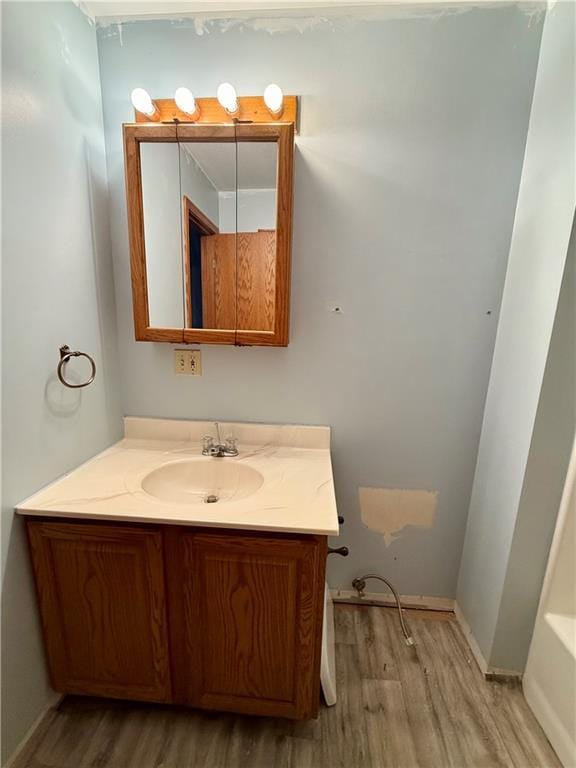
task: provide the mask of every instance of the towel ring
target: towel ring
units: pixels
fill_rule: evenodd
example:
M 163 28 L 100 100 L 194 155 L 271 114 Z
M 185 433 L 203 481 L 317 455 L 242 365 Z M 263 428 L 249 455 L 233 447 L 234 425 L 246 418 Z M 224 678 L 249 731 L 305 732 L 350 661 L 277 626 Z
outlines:
M 60 381 L 63 385 L 69 388 L 82 388 L 87 386 L 93 382 L 96 374 L 96 366 L 92 357 L 85 352 L 77 351 L 71 351 L 68 345 L 64 345 L 59 349 L 60 353 L 60 360 L 57 369 L 57 374 Z M 73 357 L 84 357 L 89 360 L 91 367 L 91 373 L 90 377 L 86 382 L 78 384 L 73 384 L 69 382 L 64 378 L 63 371 L 65 365 Z

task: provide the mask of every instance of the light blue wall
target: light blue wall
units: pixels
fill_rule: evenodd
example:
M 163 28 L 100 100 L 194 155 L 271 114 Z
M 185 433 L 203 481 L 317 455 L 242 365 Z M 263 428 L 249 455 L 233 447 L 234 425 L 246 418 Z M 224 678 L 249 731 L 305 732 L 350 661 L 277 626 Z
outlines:
M 2 3 L 2 144 L 3 368 L 2 626 L 2 764 L 53 695 L 48 686 L 23 524 L 12 515 L 15 503 L 118 439 L 121 426 L 117 373 L 116 334 L 106 194 L 106 176 L 95 30 L 73 3 L 6 3 Z M 80 393 L 65 389 L 55 380 L 59 346 L 65 343 L 92 353 L 99 367 L 94 384 Z
M 547 503 L 538 512 L 549 520 L 539 520 L 519 550 L 517 536 L 526 537 L 530 520 L 522 516 L 536 514 L 529 498 L 521 505 L 541 392 L 573 220 L 576 194 L 574 159 L 576 155 L 576 121 L 574 109 L 574 75 L 576 65 L 574 37 L 576 6 L 572 3 L 557 3 L 547 14 L 543 32 L 526 149 L 496 343 L 488 391 L 457 594 L 458 603 L 489 666 L 501 666 L 504 659 L 512 670 L 521 670 L 539 593 L 550 537 L 557 509 Z M 554 461 L 565 462 L 566 438 L 558 433 L 554 448 Z M 509 604 L 523 601 L 519 616 L 510 624 Z M 514 630 L 516 643 L 506 648 L 505 635 Z M 502 627 L 506 626 L 500 649 L 493 644 Z M 541 469 L 537 474 L 542 482 L 551 480 Z M 523 563 L 526 581 L 517 569 Z
M 494 640 L 490 658 L 492 665 L 499 668 L 524 670 L 526 662 L 549 552 L 566 477 L 576 426 L 576 220 L 571 238 L 534 427 L 508 564 Z
M 349 559 L 331 558 L 330 584 L 347 588 L 358 571 L 380 571 L 392 579 L 404 594 L 454 595 L 524 150 L 543 17 L 529 16 L 514 6 L 461 11 L 391 10 L 314 20 L 214 21 L 198 32 L 193 20 L 136 22 L 102 27 L 98 33 L 104 111 L 124 412 L 137 415 L 330 424 L 333 428 L 333 457 L 339 510 L 346 518 L 341 542 L 351 546 Z M 171 345 L 135 343 L 133 333 L 121 134 L 121 124 L 134 119 L 128 95 L 135 84 L 147 88 L 153 97 L 169 97 L 180 84 L 190 87 L 197 96 L 213 95 L 220 81 L 231 80 L 241 94 L 261 93 L 268 82 L 277 81 L 287 93 L 301 94 L 301 118 L 296 157 L 291 342 L 287 349 L 203 347 L 203 377 L 174 376 Z M 361 524 L 357 499 L 358 485 L 438 490 L 438 517 L 432 529 L 406 528 L 391 546 Z M 336 303 L 344 309 L 339 316 L 328 311 Z

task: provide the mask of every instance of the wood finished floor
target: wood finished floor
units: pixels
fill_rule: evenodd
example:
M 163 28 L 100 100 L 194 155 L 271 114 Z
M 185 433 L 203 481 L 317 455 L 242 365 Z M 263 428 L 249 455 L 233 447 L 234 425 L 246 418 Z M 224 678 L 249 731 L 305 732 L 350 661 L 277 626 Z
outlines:
M 204 714 L 180 708 L 68 697 L 47 717 L 15 763 L 14 768 L 450 768 L 483 767 L 562 768 L 524 699 L 519 685 L 485 682 L 473 660 L 460 630 L 451 614 L 416 611 L 406 612 L 416 643 L 414 650 L 404 645 L 394 610 L 376 607 L 335 606 L 339 703 L 333 708 L 322 707 L 319 719 L 305 723 L 217 714 Z

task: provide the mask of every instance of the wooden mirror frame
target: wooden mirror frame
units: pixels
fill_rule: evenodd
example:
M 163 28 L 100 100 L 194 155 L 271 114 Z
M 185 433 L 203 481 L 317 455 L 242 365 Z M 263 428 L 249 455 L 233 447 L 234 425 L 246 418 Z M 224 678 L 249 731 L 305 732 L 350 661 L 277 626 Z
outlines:
M 148 123 L 148 124 L 123 124 L 128 223 L 135 336 L 137 341 L 246 345 L 287 346 L 289 337 L 290 278 L 292 225 L 294 123 L 258 123 L 229 125 Z M 204 142 L 276 142 L 278 146 L 277 161 L 275 312 L 273 331 L 175 328 L 150 327 L 147 282 L 140 147 L 143 142 L 175 142 L 179 141 Z

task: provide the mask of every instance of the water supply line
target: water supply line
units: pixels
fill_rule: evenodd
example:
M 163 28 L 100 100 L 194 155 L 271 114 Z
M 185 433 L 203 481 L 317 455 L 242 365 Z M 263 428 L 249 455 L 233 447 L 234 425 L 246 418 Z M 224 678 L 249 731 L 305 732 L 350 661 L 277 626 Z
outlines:
M 414 640 L 405 621 L 399 596 L 395 588 L 388 580 L 381 576 L 374 574 L 369 574 L 355 578 L 352 582 L 352 586 L 358 593 L 360 599 L 364 598 L 364 595 L 367 579 L 377 579 L 387 585 L 394 597 L 398 611 L 399 619 L 403 635 L 408 646 L 414 646 Z

